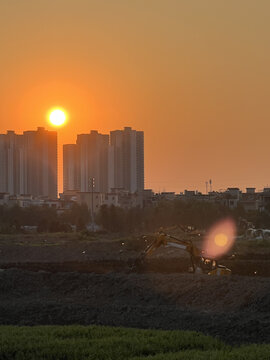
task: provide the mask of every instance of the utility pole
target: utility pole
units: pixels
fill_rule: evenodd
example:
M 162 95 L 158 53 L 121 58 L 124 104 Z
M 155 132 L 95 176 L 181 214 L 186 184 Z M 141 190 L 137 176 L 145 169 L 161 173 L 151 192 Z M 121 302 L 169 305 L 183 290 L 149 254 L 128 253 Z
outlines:
M 210 178 L 209 182 L 210 186 L 210 192 L 212 192 L 212 180 Z
M 208 193 L 208 181 L 205 182 L 206 188 L 206 196 Z
M 95 179 L 94 177 L 90 178 L 89 179 L 89 188 L 91 188 L 91 218 L 92 224 L 91 222 L 92 230 L 93 232 L 94 230 L 94 201 L 93 197 L 94 195 Z

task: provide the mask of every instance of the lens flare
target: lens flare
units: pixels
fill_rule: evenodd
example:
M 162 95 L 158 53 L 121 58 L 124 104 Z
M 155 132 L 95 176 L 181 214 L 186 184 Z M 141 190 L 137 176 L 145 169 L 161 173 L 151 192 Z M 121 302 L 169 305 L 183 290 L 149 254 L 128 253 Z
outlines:
M 216 245 L 223 247 L 227 245 L 228 241 L 228 239 L 227 235 L 220 233 L 222 234 L 218 234 L 216 235 L 214 240 Z
M 217 258 L 227 253 L 233 245 L 235 240 L 236 232 L 236 227 L 234 221 L 231 219 L 226 219 L 221 221 L 220 221 L 213 226 L 208 232 L 205 237 L 204 241 L 203 250 L 204 256 L 210 258 Z

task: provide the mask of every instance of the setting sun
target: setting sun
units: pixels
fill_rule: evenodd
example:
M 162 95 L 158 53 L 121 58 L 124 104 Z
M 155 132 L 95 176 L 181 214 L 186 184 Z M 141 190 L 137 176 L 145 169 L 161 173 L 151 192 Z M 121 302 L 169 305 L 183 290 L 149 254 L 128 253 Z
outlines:
M 66 115 L 65 111 L 59 108 L 55 109 L 53 109 L 49 114 L 49 120 L 52 125 L 57 126 L 62 126 L 66 121 Z

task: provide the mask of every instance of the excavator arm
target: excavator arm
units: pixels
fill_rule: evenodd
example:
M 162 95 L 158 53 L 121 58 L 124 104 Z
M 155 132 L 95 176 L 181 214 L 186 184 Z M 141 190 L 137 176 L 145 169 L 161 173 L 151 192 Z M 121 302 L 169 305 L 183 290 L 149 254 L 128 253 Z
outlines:
M 200 250 L 195 246 L 193 244 L 191 240 L 182 240 L 170 235 L 163 232 L 159 232 L 159 233 L 155 235 L 154 239 L 146 248 L 135 262 L 134 267 L 136 267 L 144 262 L 145 258 L 149 256 L 157 249 L 162 246 L 167 247 L 174 247 L 185 251 L 189 253 L 192 267 L 192 272 L 205 273 L 211 275 L 218 275 L 229 274 L 230 270 L 224 267 L 225 266 L 218 265 L 216 260 L 209 259 L 205 259 L 202 255 Z
M 174 247 L 188 252 L 190 255 L 193 272 L 195 272 L 195 265 L 200 257 L 200 250 L 194 246 L 192 242 L 191 241 L 181 240 L 163 232 L 158 232 L 160 233 L 156 234 L 154 239 L 146 248 L 142 253 L 138 259 L 136 260 L 135 265 L 138 265 L 143 263 L 146 257 L 150 256 L 155 250 L 162 246 L 167 247 Z

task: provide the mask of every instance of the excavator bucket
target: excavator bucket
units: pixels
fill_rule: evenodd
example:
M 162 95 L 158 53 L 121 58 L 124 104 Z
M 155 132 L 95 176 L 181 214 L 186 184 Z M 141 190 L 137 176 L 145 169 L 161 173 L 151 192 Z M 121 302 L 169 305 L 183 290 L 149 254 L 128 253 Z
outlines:
M 224 266 L 219 265 L 216 269 L 212 270 L 208 273 L 208 275 L 221 276 L 227 275 L 231 275 L 231 270 Z

